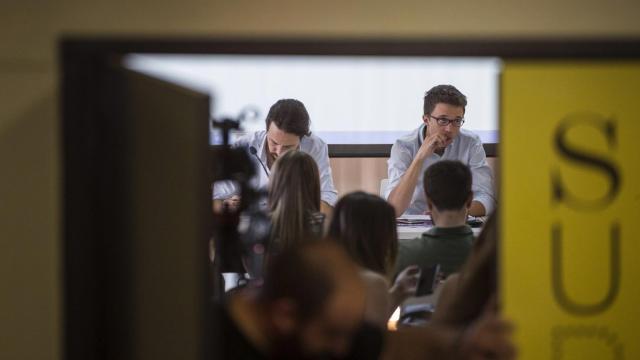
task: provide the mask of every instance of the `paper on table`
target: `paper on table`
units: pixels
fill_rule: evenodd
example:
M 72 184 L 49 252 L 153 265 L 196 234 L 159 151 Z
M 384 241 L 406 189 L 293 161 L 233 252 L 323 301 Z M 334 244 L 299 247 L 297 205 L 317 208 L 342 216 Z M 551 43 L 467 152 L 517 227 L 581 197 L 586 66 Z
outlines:
M 432 221 L 430 215 L 404 215 L 396 219 L 399 226 L 420 226 L 418 225 L 427 226 L 432 226 Z
M 397 222 L 398 226 L 433 226 L 433 222 L 430 215 L 404 215 L 397 218 Z M 478 227 L 482 226 L 484 222 L 484 218 L 480 217 L 468 216 L 467 221 L 468 224 L 473 227 Z

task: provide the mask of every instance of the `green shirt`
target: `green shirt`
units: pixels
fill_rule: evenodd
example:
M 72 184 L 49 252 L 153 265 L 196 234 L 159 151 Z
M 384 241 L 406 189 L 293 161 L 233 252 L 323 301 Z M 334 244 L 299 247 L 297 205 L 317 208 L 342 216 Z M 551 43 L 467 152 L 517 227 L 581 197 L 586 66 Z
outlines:
M 400 240 L 395 267 L 396 273 L 400 272 L 410 265 L 417 265 L 424 268 L 440 264 L 440 270 L 447 276 L 451 273 L 458 271 L 461 266 L 466 260 L 471 250 L 474 237 L 472 229 L 467 225 L 449 228 L 434 227 L 425 232 L 419 237 L 408 240 Z

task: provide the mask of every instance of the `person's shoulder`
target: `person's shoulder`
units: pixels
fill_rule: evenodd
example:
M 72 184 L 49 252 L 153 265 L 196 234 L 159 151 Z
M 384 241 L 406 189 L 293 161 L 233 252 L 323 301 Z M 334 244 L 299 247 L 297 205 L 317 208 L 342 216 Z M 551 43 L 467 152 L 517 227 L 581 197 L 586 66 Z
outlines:
M 473 231 L 470 232 L 472 233 L 462 235 L 460 238 L 461 243 L 463 243 L 468 246 L 472 246 L 474 242 L 475 238 L 475 236 L 473 233 Z
M 422 126 L 418 127 L 410 132 L 403 135 L 395 140 L 394 144 L 392 146 L 390 157 L 393 158 L 397 158 L 400 154 L 404 153 L 408 153 L 411 155 L 416 151 L 419 146 L 418 136 L 421 128 L 422 130 Z
M 429 255 L 425 250 L 425 240 L 423 236 L 419 236 L 414 238 L 403 240 L 399 243 L 395 269 L 398 273 L 408 266 L 420 263 Z
M 312 133 L 311 134 L 303 136 L 301 140 L 300 147 L 301 151 L 308 153 L 318 161 L 328 150 L 328 146 L 324 140 L 316 135 Z
M 432 243 L 437 237 L 434 230 L 438 227 L 435 226 L 422 233 L 420 237 L 418 238 L 422 246 L 426 246 Z
M 453 245 L 461 246 L 465 247 L 470 246 L 473 244 L 474 237 L 473 232 L 469 232 L 471 233 L 462 233 L 449 236 L 448 241 L 447 242 L 452 244 Z
M 466 129 L 460 129 L 459 137 L 466 143 L 475 144 L 477 143 L 480 144 L 482 143 L 480 136 L 474 132 L 470 130 Z
M 422 127 L 422 125 L 401 136 L 397 139 L 396 138 L 395 144 L 403 145 L 405 146 L 414 142 L 417 141 L 420 130 Z
M 301 142 L 305 143 L 305 142 L 310 144 L 314 146 L 326 146 L 326 142 L 321 138 L 315 134 L 313 133 L 308 134 L 310 135 L 306 135 L 302 137 Z
M 362 269 L 360 272 L 360 276 L 367 285 L 369 291 L 386 293 L 386 292 L 389 287 L 389 283 L 387 279 L 382 275 L 376 272 L 366 269 Z
M 415 252 L 424 247 L 426 239 L 425 239 L 424 234 L 417 237 L 410 239 L 402 240 L 399 244 L 399 251 L 407 254 L 408 255 L 415 254 Z
M 437 229 L 435 227 L 431 229 L 436 231 L 431 231 L 431 234 L 427 233 L 423 234 L 424 240 L 424 246 L 433 249 L 440 249 L 444 248 L 453 249 L 463 249 L 468 250 L 473 246 L 474 236 L 470 227 L 468 232 L 462 231 L 454 233 L 443 233 L 437 234 Z

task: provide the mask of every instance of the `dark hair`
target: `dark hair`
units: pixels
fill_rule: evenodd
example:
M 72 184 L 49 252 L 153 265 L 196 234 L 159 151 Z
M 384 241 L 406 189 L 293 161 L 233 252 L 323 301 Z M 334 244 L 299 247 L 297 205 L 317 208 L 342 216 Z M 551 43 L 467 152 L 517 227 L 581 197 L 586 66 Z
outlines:
M 303 103 L 294 99 L 281 99 L 272 105 L 266 118 L 266 130 L 268 130 L 270 125 L 273 122 L 281 130 L 287 133 L 294 134 L 301 137 L 310 135 L 310 120 L 309 115 Z
M 438 85 L 435 86 L 425 93 L 423 110 L 425 115 L 430 115 L 438 103 L 443 103 L 458 107 L 462 107 L 464 111 L 467 104 L 466 96 L 461 93 L 458 89 L 451 85 Z
M 395 210 L 389 203 L 377 196 L 362 192 L 353 192 L 342 197 L 336 205 L 328 235 L 343 244 L 350 256 L 361 266 L 370 270 L 386 275 L 394 264 L 398 249 Z
M 264 283 L 259 293 L 259 299 L 264 305 L 282 298 L 292 299 L 297 305 L 297 315 L 299 320 L 305 321 L 321 313 L 329 299 L 339 287 L 337 282 L 344 281 L 359 281 L 355 266 L 341 247 L 336 246 L 335 242 L 326 240 L 295 244 L 275 255 L 268 265 Z
M 295 301 L 300 312 L 298 314 L 301 320 L 306 320 L 312 317 L 321 310 L 334 289 L 334 284 L 326 270 L 310 261 L 301 251 L 304 246 L 292 246 L 275 255 L 268 264 L 263 287 L 260 292 L 261 300 L 266 303 L 282 298 L 289 298 Z
M 270 246 L 276 245 L 278 249 L 285 248 L 291 245 L 317 235 L 312 233 L 310 223 L 315 214 L 320 211 L 320 181 L 318 168 L 316 162 L 309 154 L 296 150 L 290 150 L 279 156 L 274 165 L 270 181 L 268 202 L 273 226 Z
M 423 181 L 423 185 L 426 196 L 435 206 L 439 210 L 459 210 L 464 207 L 472 192 L 471 188 L 472 184 L 472 176 L 469 167 L 459 161 L 446 160 L 442 160 L 428 167 L 424 174 Z

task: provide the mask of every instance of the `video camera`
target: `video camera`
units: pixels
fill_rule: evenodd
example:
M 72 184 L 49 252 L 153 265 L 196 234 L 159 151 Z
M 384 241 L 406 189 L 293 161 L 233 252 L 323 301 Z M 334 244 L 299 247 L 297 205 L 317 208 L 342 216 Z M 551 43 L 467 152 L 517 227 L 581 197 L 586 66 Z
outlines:
M 214 290 L 214 299 L 223 300 L 225 287 L 223 273 L 236 273 L 243 274 L 248 273 L 251 280 L 259 283 L 262 278 L 262 271 L 265 253 L 271 230 L 271 222 L 267 213 L 259 205 L 267 198 L 267 191 L 250 187 L 250 181 L 256 174 L 256 165 L 249 156 L 248 148 L 234 147 L 229 144 L 231 130 L 241 130 L 241 123 L 247 116 L 247 112 L 243 112 L 238 118 L 211 119 L 212 128 L 220 129 L 222 133 L 222 145 L 216 145 L 212 147 L 211 178 L 214 187 L 217 182 L 226 181 L 232 181 L 239 190 L 240 203 L 236 210 L 223 203 L 221 209 L 214 209 L 213 235 L 214 253 L 213 268 Z

